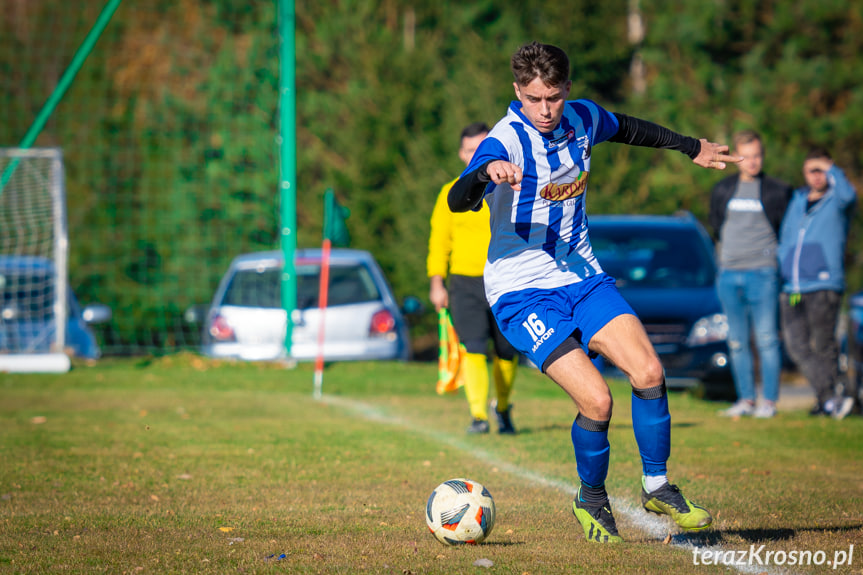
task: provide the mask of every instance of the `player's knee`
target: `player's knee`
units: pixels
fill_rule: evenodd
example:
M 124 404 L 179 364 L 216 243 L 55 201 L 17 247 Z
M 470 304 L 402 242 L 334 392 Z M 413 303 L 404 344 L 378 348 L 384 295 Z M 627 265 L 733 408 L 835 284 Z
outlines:
M 644 389 L 659 386 L 664 382 L 665 378 L 664 369 L 658 358 L 654 357 L 641 366 L 637 374 L 632 377 L 632 383 L 633 387 Z
M 602 390 L 589 396 L 583 400 L 584 404 L 579 406 L 579 411 L 585 414 L 585 416 L 598 421 L 608 421 L 611 417 L 613 406 L 613 400 L 609 390 Z

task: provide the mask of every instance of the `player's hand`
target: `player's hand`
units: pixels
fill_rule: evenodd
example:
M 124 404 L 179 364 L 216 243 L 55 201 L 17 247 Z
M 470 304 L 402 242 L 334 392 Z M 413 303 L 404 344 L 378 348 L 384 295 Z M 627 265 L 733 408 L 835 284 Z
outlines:
M 523 177 L 523 173 L 520 167 L 507 161 L 498 160 L 490 163 L 487 167 L 487 171 L 491 179 L 495 184 L 508 183 L 513 189 L 517 191 L 521 189 L 520 183 Z
M 733 156 L 728 154 L 729 146 L 711 142 L 705 139 L 700 139 L 701 145 L 701 149 L 699 155 L 692 161 L 701 167 L 724 170 L 727 163 L 738 163 L 743 160 L 743 156 Z

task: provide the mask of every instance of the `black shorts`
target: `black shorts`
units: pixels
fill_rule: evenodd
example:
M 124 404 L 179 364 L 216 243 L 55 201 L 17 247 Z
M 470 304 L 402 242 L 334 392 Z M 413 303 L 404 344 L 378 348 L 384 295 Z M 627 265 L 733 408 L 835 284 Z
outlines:
M 495 356 L 508 361 L 516 357 L 517 351 L 502 334 L 491 312 L 490 307 L 485 296 L 483 278 L 459 275 L 450 275 L 448 289 L 449 293 L 450 311 L 452 316 L 453 324 L 460 341 L 465 347 L 469 353 L 487 353 L 489 339 L 493 340 Z

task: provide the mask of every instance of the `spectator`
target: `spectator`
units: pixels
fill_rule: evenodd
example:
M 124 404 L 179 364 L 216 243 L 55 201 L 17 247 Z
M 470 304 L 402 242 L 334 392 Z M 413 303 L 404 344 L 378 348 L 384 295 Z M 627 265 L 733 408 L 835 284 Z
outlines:
M 734 405 L 720 413 L 725 416 L 735 417 L 752 415 L 763 418 L 773 417 L 776 413 L 782 362 L 779 336 L 777 250 L 779 229 L 792 192 L 789 184 L 765 175 L 762 170 L 764 151 L 760 135 L 752 130 L 744 130 L 734 135 L 734 153 L 744 159 L 738 164 L 739 173 L 725 178 L 714 186 L 711 196 L 709 218 L 718 247 L 719 273 L 717 279 L 717 292 L 728 323 L 728 343 L 737 399 Z M 749 339 L 753 331 L 760 364 L 762 401 L 756 405 L 756 396 L 753 355 Z
M 456 179 L 441 188 L 432 214 L 427 269 L 430 280 L 430 300 L 437 310 L 450 307 L 455 330 L 466 351 L 462 356 L 460 367 L 472 420 L 468 433 L 488 433 L 490 428 L 488 411 L 489 379 L 486 353 L 489 339 L 494 343 L 493 374 L 496 390 L 495 412 L 499 434 L 515 434 L 509 400 L 518 361 L 517 352 L 501 333 L 493 317 L 484 293 L 483 274 L 490 237 L 489 212 L 487 206 L 477 212 L 454 214 L 447 205 L 447 195 Z M 459 157 L 466 165 L 489 130 L 485 123 L 474 123 L 463 129 L 460 140 Z M 449 291 L 444 281 L 448 277 Z
M 853 407 L 854 399 L 843 395 L 834 396 L 839 376 L 838 369 L 839 345 L 835 334 L 844 287 L 844 255 L 849 224 L 856 204 L 856 192 L 839 167 L 835 165 L 826 149 L 817 148 L 808 153 L 802 166 L 806 185 L 795 191 L 781 226 L 779 245 L 779 257 L 782 281 L 780 305 L 783 334 L 788 353 L 814 390 L 817 399 L 810 415 L 831 415 L 838 419 L 844 418 Z

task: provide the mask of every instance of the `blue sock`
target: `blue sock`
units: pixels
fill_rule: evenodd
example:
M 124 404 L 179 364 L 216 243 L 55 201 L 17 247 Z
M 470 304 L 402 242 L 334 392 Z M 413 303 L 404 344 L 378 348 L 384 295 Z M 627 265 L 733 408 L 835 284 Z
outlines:
M 658 386 L 645 389 L 633 389 L 632 398 L 632 420 L 634 432 L 643 464 L 643 475 L 648 476 L 665 475 L 667 470 L 667 461 L 670 455 L 670 416 L 665 386 L 664 382 Z
M 584 484 L 593 487 L 600 487 L 604 485 L 608 472 L 610 452 L 610 446 L 608 440 L 608 431 L 609 421 L 597 421 L 586 417 L 579 413 L 572 426 L 571 435 L 576 459 L 578 476 Z

